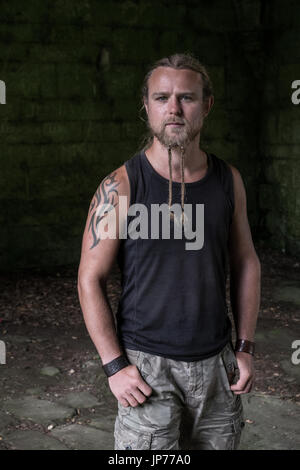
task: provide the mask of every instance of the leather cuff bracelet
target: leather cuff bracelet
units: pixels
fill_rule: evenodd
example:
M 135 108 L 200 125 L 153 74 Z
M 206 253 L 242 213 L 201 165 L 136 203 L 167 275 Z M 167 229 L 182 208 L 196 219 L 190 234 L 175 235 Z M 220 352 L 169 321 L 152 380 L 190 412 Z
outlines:
M 241 339 L 237 339 L 235 347 L 235 352 L 243 352 L 248 353 L 254 356 L 255 347 L 255 343 L 247 340 Z
M 115 359 L 108 363 L 102 366 L 103 369 L 107 377 L 109 377 L 113 375 L 130 364 L 127 359 L 123 354 Z

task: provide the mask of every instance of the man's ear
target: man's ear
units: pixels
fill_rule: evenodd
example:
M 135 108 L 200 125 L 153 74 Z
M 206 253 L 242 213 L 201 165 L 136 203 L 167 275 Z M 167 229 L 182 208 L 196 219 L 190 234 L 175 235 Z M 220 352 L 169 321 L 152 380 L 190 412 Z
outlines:
M 143 99 L 144 107 L 147 115 L 148 117 L 148 103 L 145 98 Z
M 204 117 L 207 117 L 214 103 L 214 96 L 212 95 L 207 99 L 205 100 L 204 105 Z

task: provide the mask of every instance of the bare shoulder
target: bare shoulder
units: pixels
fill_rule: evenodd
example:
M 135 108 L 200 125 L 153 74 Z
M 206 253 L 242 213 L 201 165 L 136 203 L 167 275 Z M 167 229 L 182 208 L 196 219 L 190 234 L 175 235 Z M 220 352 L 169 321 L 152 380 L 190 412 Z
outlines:
M 89 211 L 89 215 L 95 211 L 101 204 L 111 204 L 115 207 L 118 203 L 119 195 L 129 196 L 129 191 L 130 189 L 128 177 L 126 170 L 125 165 L 122 166 L 114 170 L 105 177 L 103 178 L 95 192 L 90 204 Z
M 117 213 L 118 209 L 120 196 L 126 196 L 128 200 L 130 196 L 130 188 L 129 181 L 125 165 L 122 165 L 103 178 L 95 192 L 90 204 L 88 214 L 88 227 L 93 233 L 93 228 L 96 222 L 95 218 L 99 221 L 105 213 L 114 208 Z
M 243 185 L 242 175 L 241 174 L 239 170 L 234 166 L 228 163 L 228 165 L 231 170 L 233 177 L 234 184 L 239 185 Z
M 228 163 L 228 165 L 232 173 L 233 179 L 234 192 L 235 206 L 235 214 L 239 211 L 246 208 L 246 193 L 244 184 L 242 176 L 240 172 L 237 168 L 232 165 Z
M 128 176 L 126 170 L 125 165 L 123 165 L 109 173 L 106 177 L 103 178 L 95 192 L 94 197 L 96 201 L 91 200 L 91 206 L 93 206 L 93 202 L 107 201 L 107 199 L 115 200 L 119 194 L 126 194 L 127 189 L 129 189 L 129 183 Z
M 235 207 L 231 225 L 230 227 L 229 242 L 228 248 L 229 248 L 230 259 L 232 263 L 236 262 L 238 264 L 244 259 L 252 257 L 257 258 L 254 247 L 247 212 L 246 191 L 240 171 L 232 165 L 229 166 L 232 172 L 234 189 Z

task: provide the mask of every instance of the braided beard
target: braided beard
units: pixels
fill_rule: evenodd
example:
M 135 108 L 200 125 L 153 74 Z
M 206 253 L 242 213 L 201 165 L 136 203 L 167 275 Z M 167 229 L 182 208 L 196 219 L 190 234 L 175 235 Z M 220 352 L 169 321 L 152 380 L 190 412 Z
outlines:
M 184 171 L 184 166 L 185 150 L 189 143 L 194 140 L 201 130 L 201 125 L 200 121 L 194 121 L 192 125 L 184 119 L 180 119 L 184 125 L 179 132 L 173 132 L 170 136 L 166 131 L 166 126 L 167 122 L 162 124 L 161 128 L 157 130 L 152 128 L 148 119 L 148 127 L 152 135 L 156 137 L 163 146 L 168 148 L 169 166 L 169 193 L 168 204 L 170 209 L 172 202 L 172 148 L 180 148 L 181 152 L 181 202 L 181 206 L 182 214 L 179 222 L 174 215 L 174 213 L 170 211 L 170 218 L 182 224 L 188 219 L 184 211 L 184 198 L 185 194 Z
M 181 152 L 181 157 L 180 161 L 181 167 L 181 207 L 182 213 L 179 221 L 174 217 L 174 213 L 172 211 L 171 213 L 172 199 L 172 148 L 170 145 L 168 148 L 169 171 L 169 199 L 168 203 L 170 212 L 170 218 L 173 219 L 181 224 L 184 224 L 184 220 L 186 220 L 186 216 L 184 212 L 184 198 L 185 194 L 184 171 L 184 167 L 185 149 L 182 145 L 180 148 Z

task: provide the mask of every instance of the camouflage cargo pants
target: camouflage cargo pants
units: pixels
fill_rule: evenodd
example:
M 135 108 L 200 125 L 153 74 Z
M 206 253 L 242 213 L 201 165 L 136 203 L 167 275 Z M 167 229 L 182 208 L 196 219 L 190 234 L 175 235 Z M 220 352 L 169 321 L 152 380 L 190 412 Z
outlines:
M 115 450 L 142 450 L 146 449 L 161 450 L 192 450 L 209 449 L 220 450 L 238 449 L 242 428 L 244 424 L 242 403 L 240 395 L 235 395 L 230 389 L 230 384 L 236 383 L 239 377 L 239 371 L 235 355 L 229 342 L 220 353 L 208 359 L 192 362 L 179 361 L 139 351 L 125 349 L 129 361 L 137 366 L 143 378 L 152 388 L 152 394 L 143 404 L 136 407 L 123 407 L 118 401 L 118 415 L 116 419 L 114 432 L 115 442 Z

